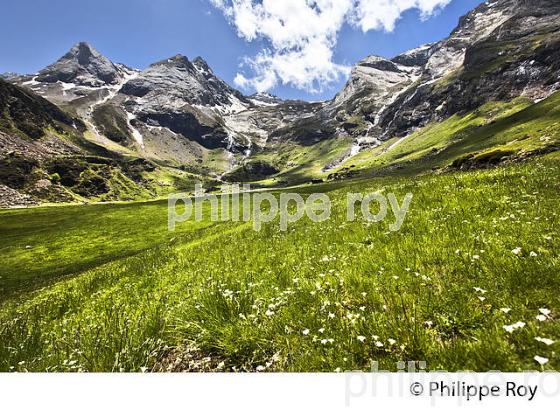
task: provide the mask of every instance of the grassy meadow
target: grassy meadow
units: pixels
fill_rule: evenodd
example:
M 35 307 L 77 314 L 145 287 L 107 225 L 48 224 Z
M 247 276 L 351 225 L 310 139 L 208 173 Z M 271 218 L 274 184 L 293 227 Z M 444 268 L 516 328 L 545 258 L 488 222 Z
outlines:
M 560 370 L 560 247 L 559 228 L 560 158 L 557 154 L 492 169 L 421 176 L 382 177 L 306 187 L 298 193 L 327 192 L 333 204 L 332 217 L 321 224 L 302 219 L 283 233 L 275 221 L 256 233 L 249 222 L 189 222 L 178 225 L 176 233 L 167 231 L 167 202 L 119 205 L 72 206 L 0 211 L 0 341 L 0 371 L 325 371 L 368 370 L 375 360 L 383 370 L 397 371 L 396 361 L 426 361 L 429 370 L 470 370 L 481 371 Z M 391 214 L 384 223 L 346 222 L 346 194 L 378 192 L 395 193 L 400 202 L 409 191 L 414 197 L 401 231 L 391 232 L 387 226 L 395 221 Z

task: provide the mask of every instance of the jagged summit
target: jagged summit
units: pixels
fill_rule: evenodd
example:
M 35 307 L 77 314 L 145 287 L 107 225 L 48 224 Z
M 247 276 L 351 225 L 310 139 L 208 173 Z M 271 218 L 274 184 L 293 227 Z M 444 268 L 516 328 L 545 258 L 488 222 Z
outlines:
M 98 59 L 102 57 L 100 53 L 95 50 L 89 43 L 85 42 L 80 42 L 73 47 L 65 56 L 65 58 L 70 59 L 75 57 L 80 65 L 85 67 L 91 64 L 93 60 Z
M 214 75 L 205 61 L 200 57 L 191 62 L 188 58 L 180 54 L 174 56 L 151 65 L 134 79 L 125 84 L 121 92 L 124 94 L 139 97 L 153 97 L 154 102 L 166 100 L 168 104 L 179 106 L 186 104 L 209 106 L 224 106 L 231 105 L 233 97 L 245 102 L 245 97 Z
M 192 61 L 193 65 L 197 67 L 200 70 L 209 74 L 213 74 L 213 72 L 209 65 L 202 57 L 198 56 Z
M 252 95 L 248 97 L 254 104 L 259 105 L 278 105 L 283 103 L 285 101 L 280 98 L 276 96 L 269 93 L 264 92 L 260 92 Z
M 400 71 L 394 62 L 391 61 L 379 56 L 372 55 L 360 61 L 355 68 L 360 67 L 366 67 L 384 71 L 392 71 L 396 72 Z
M 55 63 L 40 71 L 36 79 L 38 82 L 55 83 L 59 81 L 66 83 L 72 83 L 80 85 L 96 87 L 116 84 L 123 78 L 123 74 L 117 65 L 114 64 L 107 58 L 100 53 L 87 42 L 80 42 L 75 45 L 61 58 Z
M 177 54 L 173 56 L 162 60 L 152 64 L 150 67 L 161 66 L 168 66 L 181 68 L 188 69 L 192 69 L 193 65 L 187 57 L 181 54 Z
M 0 78 L 5 80 L 9 81 L 18 77 L 18 74 L 14 72 L 7 72 L 3 73 L 0 73 Z
M 404 66 L 415 67 L 424 66 L 427 62 L 431 54 L 431 51 L 435 44 L 436 43 L 429 43 L 405 52 L 395 57 L 390 61 Z

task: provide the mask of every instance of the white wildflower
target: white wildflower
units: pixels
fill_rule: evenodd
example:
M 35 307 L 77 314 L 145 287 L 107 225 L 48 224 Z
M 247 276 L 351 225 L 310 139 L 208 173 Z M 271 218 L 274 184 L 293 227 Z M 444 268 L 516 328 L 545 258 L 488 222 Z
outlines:
M 366 338 L 365 336 L 361 336 L 361 335 L 357 337 L 358 341 L 363 342 L 361 343 L 365 342 Z
M 513 248 L 512 252 L 514 255 L 518 255 L 522 252 L 522 248 L 518 247 L 514 249 Z
M 509 333 L 513 333 L 515 330 L 519 329 L 524 328 L 526 324 L 523 322 L 517 322 L 516 324 L 503 326 L 504 330 Z
M 548 346 L 550 346 L 554 344 L 556 342 L 552 340 L 547 338 L 535 337 L 535 340 L 539 342 L 543 343 Z
M 539 312 L 543 315 L 548 316 L 552 313 L 551 310 L 550 310 L 546 308 L 541 308 L 540 310 L 539 308 Z
M 549 359 L 544 357 L 538 356 L 538 355 L 534 357 L 534 360 L 538 362 L 540 365 L 544 365 L 548 363 L 549 361 Z
M 304 329 L 302 332 L 303 335 L 305 336 L 309 335 L 310 331 L 309 329 Z
M 506 314 L 510 313 L 512 309 L 510 308 L 501 308 L 500 311 Z

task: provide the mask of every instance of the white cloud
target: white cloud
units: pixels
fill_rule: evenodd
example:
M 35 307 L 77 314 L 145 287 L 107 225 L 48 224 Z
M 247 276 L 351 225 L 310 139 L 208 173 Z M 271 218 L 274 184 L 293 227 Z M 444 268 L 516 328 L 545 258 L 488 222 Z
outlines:
M 392 31 L 403 12 L 412 9 L 418 9 L 424 18 L 430 16 L 435 10 L 448 4 L 451 0 L 209 0 L 220 9 L 236 28 L 239 36 L 248 41 L 263 39 L 269 42 L 270 47 L 263 50 L 256 56 L 245 59 L 245 63 L 253 72 L 251 78 L 239 73 L 234 81 L 238 86 L 248 89 L 252 88 L 258 91 L 267 91 L 281 82 L 309 92 L 319 92 L 350 72 L 350 68 L 334 62 L 334 51 L 340 30 L 346 22 L 366 32 L 372 30 Z
M 351 17 L 353 24 L 358 26 L 365 32 L 372 30 L 383 30 L 391 32 L 395 29 L 395 24 L 402 14 L 404 12 L 411 9 L 418 9 L 421 13 L 422 18 L 427 18 L 436 10 L 448 4 L 452 0 L 362 0 L 356 2 L 356 6 L 354 12 Z

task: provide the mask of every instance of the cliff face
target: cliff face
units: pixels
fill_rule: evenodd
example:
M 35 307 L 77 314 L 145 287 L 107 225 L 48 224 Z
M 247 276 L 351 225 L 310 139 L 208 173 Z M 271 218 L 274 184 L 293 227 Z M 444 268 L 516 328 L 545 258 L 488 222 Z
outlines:
M 339 119 L 347 120 L 353 117 L 363 117 L 365 125 L 350 133 L 356 139 L 373 143 L 397 136 L 403 136 L 432 121 L 445 119 L 454 114 L 472 110 L 489 101 L 501 100 L 506 101 L 519 96 L 525 96 L 536 101 L 547 97 L 560 88 L 560 3 L 553 0 L 526 1 L 522 0 L 495 0 L 484 3 L 461 19 L 458 26 L 447 39 L 401 54 L 390 61 L 377 57 L 371 57 L 363 61 L 353 70 L 352 77 L 346 87 L 328 107 L 326 118 L 334 112 Z

